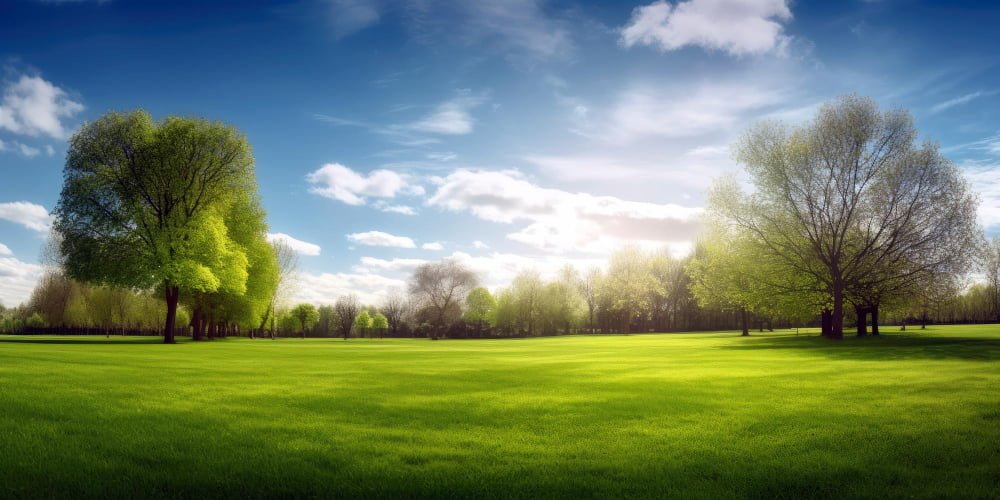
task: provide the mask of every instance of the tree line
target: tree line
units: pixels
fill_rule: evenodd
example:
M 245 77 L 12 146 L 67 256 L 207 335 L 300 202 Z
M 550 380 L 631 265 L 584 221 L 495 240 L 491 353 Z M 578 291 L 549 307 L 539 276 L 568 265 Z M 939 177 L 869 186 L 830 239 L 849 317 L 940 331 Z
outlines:
M 327 305 L 300 304 L 287 308 L 282 298 L 294 284 L 295 256 L 286 246 L 267 242 L 265 215 L 259 200 L 249 145 L 235 128 L 202 120 L 172 117 L 156 122 L 144 112 L 110 113 L 80 129 L 71 139 L 54 236 L 59 271 L 46 275 L 26 307 L 2 313 L 7 328 L 14 321 L 53 326 L 86 325 L 123 328 L 162 320 L 165 343 L 179 330 L 197 339 L 229 335 L 478 337 L 730 329 L 750 330 L 795 325 L 817 325 L 827 337 L 842 338 L 846 323 L 854 322 L 857 335 L 876 334 L 883 323 L 1000 321 L 1000 241 L 986 239 L 976 221 L 977 197 L 954 164 L 942 155 L 936 142 L 920 142 L 911 116 L 903 110 L 883 111 L 870 99 L 851 95 L 824 105 L 811 122 L 795 127 L 765 121 L 750 128 L 733 147 L 735 158 L 745 169 L 746 179 L 722 178 L 710 189 L 702 235 L 686 258 L 628 246 L 613 254 L 603 269 L 578 270 L 568 265 L 550 279 L 525 269 L 507 286 L 493 291 L 482 287 L 476 274 L 454 259 L 417 266 L 405 290 L 394 291 L 381 304 L 361 304 L 355 295 L 341 296 Z M 968 276 L 978 270 L 986 281 L 969 285 Z M 160 301 L 162 317 L 151 313 L 151 301 Z

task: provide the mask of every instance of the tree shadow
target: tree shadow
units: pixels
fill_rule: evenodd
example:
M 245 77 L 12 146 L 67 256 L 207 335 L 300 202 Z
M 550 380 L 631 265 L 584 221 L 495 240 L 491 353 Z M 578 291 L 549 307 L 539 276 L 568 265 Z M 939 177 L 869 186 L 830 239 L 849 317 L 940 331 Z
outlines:
M 64 337 L 41 337 L 37 338 L 31 337 L 7 337 L 0 334 L 0 343 L 35 344 L 66 345 L 139 345 L 162 344 L 163 340 L 162 337 L 124 337 L 96 338 L 91 336 L 78 338 Z M 186 340 L 177 339 L 178 343 L 186 343 Z
M 883 360 L 928 359 L 934 360 L 957 359 L 980 361 L 1000 361 L 1000 338 L 950 337 L 934 337 L 911 334 L 883 334 L 879 336 L 856 337 L 845 334 L 844 340 L 833 340 L 817 336 L 748 336 L 747 341 L 716 346 L 720 349 L 747 350 L 778 349 L 805 350 L 832 358 L 846 358 L 864 360 Z

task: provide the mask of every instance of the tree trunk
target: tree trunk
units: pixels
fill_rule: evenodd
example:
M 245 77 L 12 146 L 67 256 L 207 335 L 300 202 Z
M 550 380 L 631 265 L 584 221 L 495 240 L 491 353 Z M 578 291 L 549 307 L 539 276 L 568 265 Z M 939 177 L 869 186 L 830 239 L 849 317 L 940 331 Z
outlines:
M 821 335 L 825 337 L 830 337 L 832 324 L 831 311 L 828 309 L 823 309 L 821 312 Z
M 203 332 L 202 328 L 204 319 L 201 307 L 199 306 L 193 311 L 192 316 L 192 340 L 199 341 L 203 339 Z
M 741 309 L 741 320 L 742 332 L 741 336 L 749 336 L 749 312 L 745 309 Z
M 857 318 L 857 336 L 862 337 L 867 335 L 867 308 L 860 306 L 855 307 Z
M 833 307 L 831 321 L 830 338 L 839 340 L 843 338 L 843 304 L 844 302 L 843 291 L 840 286 L 835 286 L 833 292 Z
M 176 317 L 179 295 L 179 288 L 176 286 L 172 286 L 168 283 L 165 287 L 166 302 L 167 308 L 165 325 L 164 330 L 164 344 L 173 344 L 176 342 L 174 337 Z
M 874 337 L 879 335 L 878 318 L 878 311 L 879 307 L 877 304 L 872 306 L 870 310 L 871 314 L 871 333 Z

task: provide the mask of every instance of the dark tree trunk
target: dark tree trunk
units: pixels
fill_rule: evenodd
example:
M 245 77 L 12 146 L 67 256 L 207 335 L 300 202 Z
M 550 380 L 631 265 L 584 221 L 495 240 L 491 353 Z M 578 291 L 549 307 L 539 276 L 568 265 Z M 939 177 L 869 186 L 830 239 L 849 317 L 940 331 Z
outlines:
M 879 306 L 877 304 L 872 306 L 870 310 L 871 314 L 871 334 L 874 336 L 879 336 L 878 315 Z
M 204 320 L 202 310 L 200 306 L 193 311 L 192 316 L 192 340 L 198 341 L 203 340 L 203 330 Z
M 168 284 L 165 286 L 165 290 L 167 310 L 164 331 L 164 344 L 173 344 L 176 342 L 174 336 L 176 319 L 176 315 L 179 297 L 179 287 Z
M 217 334 L 217 326 L 218 328 L 217 322 L 213 320 L 209 320 L 208 323 L 207 335 L 208 339 L 214 339 Z
M 832 324 L 831 311 L 828 309 L 823 309 L 821 313 L 821 335 L 825 337 L 830 337 Z
M 843 306 L 844 300 L 842 287 L 838 286 L 835 286 L 833 292 L 833 306 L 830 331 L 830 338 L 839 340 L 843 338 Z
M 741 336 L 749 336 L 749 312 L 745 309 L 741 309 L 741 323 L 742 331 Z
M 862 337 L 867 335 L 867 308 L 860 306 L 855 307 L 857 318 L 857 336 Z

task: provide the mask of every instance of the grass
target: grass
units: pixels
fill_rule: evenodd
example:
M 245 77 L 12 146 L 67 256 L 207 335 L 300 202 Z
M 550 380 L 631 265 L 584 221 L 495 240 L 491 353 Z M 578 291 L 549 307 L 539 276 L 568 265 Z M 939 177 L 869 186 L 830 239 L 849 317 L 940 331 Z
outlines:
M 733 333 L 617 336 L 582 336 L 517 340 L 232 340 L 164 346 L 151 339 L 0 337 L 0 496 L 63 497 L 319 496 L 606 497 L 998 497 L 1000 490 L 1000 330 L 998 326 L 935 327 L 838 342 L 780 332 L 741 339 Z

